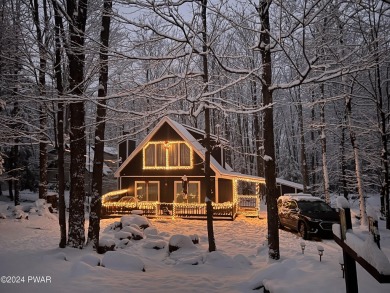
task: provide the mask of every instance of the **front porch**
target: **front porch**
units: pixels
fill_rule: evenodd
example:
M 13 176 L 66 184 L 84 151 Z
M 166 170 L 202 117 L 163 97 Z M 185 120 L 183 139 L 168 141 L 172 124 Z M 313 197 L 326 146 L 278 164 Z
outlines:
M 126 214 L 135 213 L 141 214 L 147 217 L 153 218 L 156 217 L 163 217 L 195 219 L 206 219 L 207 216 L 205 203 L 197 204 L 170 203 L 148 202 L 134 202 L 126 205 L 115 203 L 109 203 L 102 205 L 101 218 L 111 217 L 115 217 Z M 212 203 L 213 209 L 213 218 L 215 219 L 234 220 L 237 215 L 238 207 L 237 203 Z
M 151 218 L 160 217 L 180 218 L 191 219 L 207 219 L 206 203 L 171 203 L 142 201 L 138 201 L 132 196 L 128 196 L 127 190 L 117 190 L 104 195 L 102 201 L 101 218 L 116 217 L 126 214 L 137 213 Z M 242 196 L 238 195 L 236 201 L 232 202 L 216 203 L 212 203 L 213 209 L 213 218 L 216 220 L 234 220 L 237 216 L 240 213 L 247 216 L 258 216 L 259 196 Z

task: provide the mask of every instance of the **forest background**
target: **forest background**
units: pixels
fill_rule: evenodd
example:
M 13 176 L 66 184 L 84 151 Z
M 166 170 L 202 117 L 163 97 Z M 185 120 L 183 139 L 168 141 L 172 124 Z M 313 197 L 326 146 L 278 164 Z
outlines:
M 206 139 L 212 132 L 231 141 L 225 147 L 229 152 L 228 162 L 236 171 L 266 177 L 269 195 L 269 213 L 275 213 L 275 177 L 302 183 L 305 190 L 328 199 L 331 191 L 346 196 L 351 192 L 359 194 L 361 201 L 361 217 L 364 222 L 364 193 L 381 193 L 381 210 L 389 228 L 389 177 L 388 152 L 390 101 L 390 58 L 389 49 L 390 5 L 388 1 L 368 0 L 227 1 L 185 0 L 172 1 L 136 0 L 5 0 L 0 3 L 0 171 L 3 189 L 6 184 L 17 206 L 21 189 L 39 189 L 39 196 L 44 199 L 48 191 L 47 172 L 47 153 L 53 148 L 58 149 L 58 178 L 63 178 L 63 155 L 68 146 L 71 154 L 71 169 L 69 234 L 66 238 L 65 212 L 60 212 L 61 246 L 83 247 L 85 238 L 80 228 L 84 225 L 83 199 L 87 188 L 94 197 L 88 239 L 95 240 L 98 227 L 98 211 L 101 188 L 103 146 L 116 147 L 119 141 L 129 138 L 139 140 L 164 116 L 168 115 L 179 122 L 206 130 Z M 93 181 L 86 188 L 84 179 L 86 147 L 93 144 L 95 151 Z M 277 234 L 275 240 L 270 239 L 270 257 L 279 258 Z M 59 180 L 60 210 L 64 210 L 63 192 L 65 182 Z M 276 222 L 269 217 L 270 231 L 277 231 Z

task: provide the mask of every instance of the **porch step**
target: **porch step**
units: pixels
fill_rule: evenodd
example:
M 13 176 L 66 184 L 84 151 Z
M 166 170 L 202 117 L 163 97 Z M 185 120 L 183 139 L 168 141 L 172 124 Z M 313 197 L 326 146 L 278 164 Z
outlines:
M 248 217 L 258 217 L 259 215 L 259 211 L 256 209 L 244 209 L 240 208 L 238 212 L 241 215 Z

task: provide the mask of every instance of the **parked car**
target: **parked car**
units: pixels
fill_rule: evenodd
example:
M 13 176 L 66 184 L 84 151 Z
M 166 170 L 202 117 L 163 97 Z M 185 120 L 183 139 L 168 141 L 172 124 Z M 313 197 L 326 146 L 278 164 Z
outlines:
M 338 212 L 327 204 L 324 200 L 310 195 L 311 194 L 289 194 L 278 197 L 278 207 L 279 227 L 281 228 L 285 227 L 298 232 L 303 239 L 310 239 L 312 235 L 324 238 L 332 237 L 332 225 L 340 222 Z

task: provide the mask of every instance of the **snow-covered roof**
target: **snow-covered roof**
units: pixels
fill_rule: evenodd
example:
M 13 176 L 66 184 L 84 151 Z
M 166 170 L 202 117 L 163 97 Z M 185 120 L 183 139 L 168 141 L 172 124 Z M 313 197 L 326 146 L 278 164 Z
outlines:
M 281 201 L 287 200 L 291 200 L 293 199 L 297 201 L 323 201 L 323 200 L 317 197 L 315 197 L 311 195 L 307 194 L 302 194 L 303 193 L 299 194 L 286 194 L 282 196 L 279 197 L 279 200 L 283 200 Z
M 279 184 L 291 187 L 296 189 L 303 190 L 303 185 L 301 184 L 290 181 L 284 179 L 278 178 L 276 178 L 276 182 Z
M 108 154 L 114 155 L 118 155 L 118 151 L 117 147 L 114 147 L 104 146 L 104 152 Z
M 88 146 L 86 148 L 86 170 L 91 173 L 93 172 L 93 168 L 94 154 L 95 152 L 93 148 Z M 103 163 L 103 174 L 107 176 L 108 175 L 113 173 L 113 172 L 109 166 L 105 163 Z
M 130 155 L 117 170 L 115 173 L 115 177 L 119 177 L 121 172 L 125 167 L 143 148 L 149 141 L 157 131 L 164 123 L 168 123 L 177 133 L 183 140 L 190 144 L 195 152 L 203 159 L 205 158 L 205 154 L 206 150 L 195 137 L 191 134 L 187 128 L 188 126 L 183 125 L 175 121 L 168 117 L 164 117 L 142 141 Z M 250 175 L 243 174 L 238 172 L 234 172 L 232 168 L 227 165 L 225 169 L 212 155 L 210 158 L 210 165 L 211 169 L 215 172 L 217 177 L 222 178 L 230 179 L 234 180 L 235 179 L 251 181 L 262 183 L 265 183 L 265 179 L 261 177 Z M 277 183 L 288 186 L 298 189 L 302 190 L 304 185 L 277 178 Z
M 199 134 L 205 136 L 205 131 L 188 125 L 182 125 L 188 130 Z M 213 140 L 218 141 L 225 142 L 223 143 L 227 143 L 230 142 L 226 139 L 218 135 L 212 134 L 210 134 L 210 136 Z

